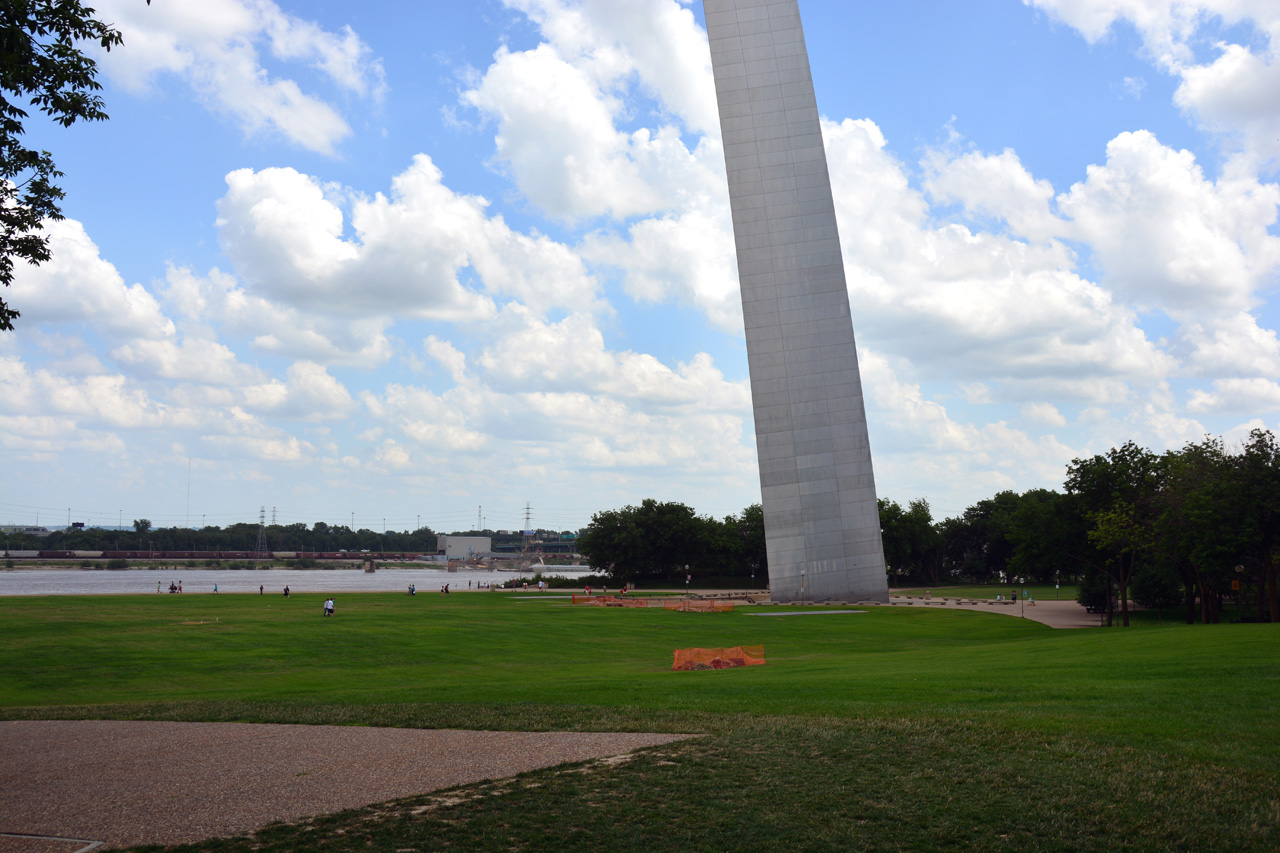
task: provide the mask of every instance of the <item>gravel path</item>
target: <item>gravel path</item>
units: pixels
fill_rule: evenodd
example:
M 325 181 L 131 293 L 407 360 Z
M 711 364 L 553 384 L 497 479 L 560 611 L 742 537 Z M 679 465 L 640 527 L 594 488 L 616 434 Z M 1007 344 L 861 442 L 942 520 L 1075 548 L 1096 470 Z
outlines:
M 368 728 L 364 727 L 122 721 L 0 721 L 0 852 L 74 850 L 85 846 L 17 839 L 19 834 L 106 842 L 107 847 L 150 843 L 171 844 L 250 832 L 274 821 L 288 821 L 571 762 L 618 755 L 638 748 L 682 740 L 686 735 L 635 733 L 542 733 Z

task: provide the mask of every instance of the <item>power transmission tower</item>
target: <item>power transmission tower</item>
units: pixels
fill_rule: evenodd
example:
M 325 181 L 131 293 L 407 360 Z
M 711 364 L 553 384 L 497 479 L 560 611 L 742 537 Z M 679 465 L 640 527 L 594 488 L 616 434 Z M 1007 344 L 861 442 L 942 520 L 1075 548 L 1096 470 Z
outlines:
M 259 526 L 259 530 L 255 552 L 256 559 L 265 559 L 267 548 L 265 514 L 265 506 L 260 507 Z
M 542 549 L 541 551 L 542 540 L 538 539 L 531 523 L 532 511 L 530 502 L 526 502 L 524 510 L 524 526 L 522 532 L 523 542 L 522 557 L 531 563 L 535 556 L 539 564 L 543 563 Z
M 277 516 L 276 507 L 273 505 L 271 521 L 271 526 L 277 526 Z

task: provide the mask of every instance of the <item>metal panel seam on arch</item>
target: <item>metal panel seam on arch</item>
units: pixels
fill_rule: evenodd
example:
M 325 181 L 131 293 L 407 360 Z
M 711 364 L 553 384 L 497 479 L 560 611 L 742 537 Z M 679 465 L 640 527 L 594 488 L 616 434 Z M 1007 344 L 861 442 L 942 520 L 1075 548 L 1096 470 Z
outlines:
M 722 134 L 738 264 L 758 452 L 770 582 L 774 600 L 888 600 L 887 584 L 863 396 L 830 180 L 797 0 L 703 0 Z

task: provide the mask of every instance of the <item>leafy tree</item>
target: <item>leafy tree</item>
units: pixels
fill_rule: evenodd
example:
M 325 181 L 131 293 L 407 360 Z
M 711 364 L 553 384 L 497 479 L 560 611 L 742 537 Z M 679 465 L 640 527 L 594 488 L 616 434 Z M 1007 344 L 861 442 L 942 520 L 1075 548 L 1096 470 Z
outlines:
M 715 557 L 708 535 L 719 522 L 696 515 L 693 509 L 680 502 L 662 503 L 646 498 L 639 507 L 627 506 L 621 509 L 596 512 L 578 540 L 578 549 L 592 567 L 607 572 L 613 579 L 624 582 L 646 578 L 683 581 L 684 566 L 690 566 L 690 573 L 703 572 Z
M 29 148 L 23 143 L 24 121 L 30 114 L 19 104 L 24 101 L 66 128 L 78 120 L 93 121 L 107 119 L 96 76 L 96 63 L 80 50 L 77 43 L 92 41 L 109 50 L 123 41 L 120 33 L 107 24 L 94 18 L 95 10 L 76 0 L 0 0 L 0 284 L 11 285 L 15 258 L 34 265 L 49 260 L 48 237 L 40 233 L 42 221 L 62 219 L 59 203 L 65 194 L 55 183 L 61 176 L 50 153 Z M 0 299 L 0 330 L 11 330 L 19 313 Z
M 1280 515 L 1280 445 L 1270 431 L 1254 429 L 1236 461 L 1238 495 L 1241 503 L 1241 511 L 1255 533 L 1241 561 L 1254 573 L 1258 594 L 1256 611 L 1260 621 L 1267 614 L 1272 623 L 1280 623 Z
M 768 566 L 763 509 L 759 502 L 745 508 L 736 519 L 736 529 L 740 550 L 740 562 L 746 573 L 759 577 L 767 577 Z
M 1118 499 L 1109 506 L 1090 515 L 1092 526 L 1087 535 L 1090 541 L 1103 552 L 1109 555 L 1106 563 L 1108 574 L 1115 583 L 1120 593 L 1122 624 L 1127 627 L 1129 623 L 1129 588 L 1142 555 L 1152 545 L 1152 538 L 1148 527 L 1139 516 L 1137 504 Z
M 982 500 L 967 509 L 960 517 L 946 520 L 937 527 L 942 567 L 949 576 L 977 583 L 984 583 L 1006 575 L 1015 550 L 1009 536 L 1013 515 L 1019 503 L 1018 495 L 1011 491 L 1003 491 L 991 498 Z
M 939 558 L 939 535 L 933 524 L 930 505 L 925 498 L 912 500 L 905 509 L 893 500 L 881 498 L 878 502 L 882 540 L 888 572 L 898 585 L 912 578 L 923 580 L 929 576 L 934 584 L 938 583 L 941 562 Z
M 145 518 L 141 519 L 136 519 L 132 522 L 136 533 L 145 533 L 151 530 L 152 522 L 148 519 Z
M 1188 444 L 1182 450 L 1166 454 L 1166 481 L 1157 501 L 1159 513 L 1153 524 L 1154 542 L 1162 560 L 1182 573 L 1185 585 L 1198 592 L 1202 619 L 1206 623 L 1220 621 L 1221 600 L 1227 580 L 1234 575 L 1233 568 L 1259 547 L 1258 529 L 1251 523 L 1249 497 L 1242 487 L 1240 459 L 1230 455 L 1220 439 L 1207 438 L 1201 442 Z
M 1058 582 L 1062 578 L 1075 579 L 1078 564 L 1069 555 L 1081 551 L 1085 534 L 1084 522 L 1072 497 L 1052 490 L 1034 489 L 1022 494 L 1008 519 L 1006 537 L 1012 546 L 1012 555 L 1007 566 L 1013 575 L 1029 578 L 1038 583 Z
M 895 585 L 901 585 L 902 579 L 907 573 L 907 564 L 909 551 L 904 520 L 905 512 L 897 502 L 887 498 L 879 498 L 877 502 L 878 506 L 882 543 L 886 566 L 889 576 L 895 579 Z
M 939 582 L 939 565 L 937 561 L 938 543 L 939 538 L 933 523 L 931 508 L 927 499 L 919 497 L 909 502 L 907 509 L 903 517 L 905 539 L 908 546 L 908 562 L 914 574 L 922 578 L 928 575 L 934 585 Z
M 1082 511 L 1089 524 L 1088 539 L 1102 554 L 1104 559 L 1097 567 L 1105 572 L 1119 591 L 1122 625 L 1129 626 L 1129 585 L 1144 550 L 1152 545 L 1150 526 L 1157 509 L 1154 499 L 1159 490 L 1164 469 L 1160 457 L 1132 442 L 1127 442 L 1120 447 L 1088 459 L 1075 459 L 1068 467 L 1066 490 L 1079 498 Z M 1085 555 L 1076 555 L 1083 561 L 1095 562 Z

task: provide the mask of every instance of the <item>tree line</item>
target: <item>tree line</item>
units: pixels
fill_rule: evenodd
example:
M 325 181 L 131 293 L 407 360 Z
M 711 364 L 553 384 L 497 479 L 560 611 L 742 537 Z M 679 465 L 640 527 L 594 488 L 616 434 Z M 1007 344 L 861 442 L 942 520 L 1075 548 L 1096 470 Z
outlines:
M 905 508 L 890 500 L 880 500 L 882 533 L 891 584 L 974 582 L 1020 579 L 1038 583 L 1078 582 L 1078 599 L 1085 604 L 1100 607 L 1129 625 L 1130 601 L 1151 608 L 1185 607 L 1186 622 L 1220 622 L 1225 598 L 1234 599 L 1240 616 L 1261 621 L 1280 622 L 1277 576 L 1280 559 L 1280 447 L 1270 431 L 1255 430 L 1238 450 L 1229 449 L 1223 440 L 1210 437 L 1161 454 L 1128 442 L 1103 454 L 1071 461 L 1062 492 L 1037 488 L 1020 494 L 1007 490 L 967 508 L 959 517 L 933 522 L 927 500 L 915 500 Z
M 256 549 L 261 528 L 255 523 L 238 523 L 224 526 L 154 528 L 148 519 L 134 519 L 132 531 L 95 528 L 55 530 L 44 536 L 9 534 L 6 539 L 8 550 L 134 550 L 251 551 Z M 429 526 L 410 531 L 381 531 L 317 522 L 309 527 L 304 523 L 265 526 L 266 551 L 322 552 L 351 551 L 436 553 L 438 536 Z
M 1280 622 L 1276 569 L 1280 563 L 1280 447 L 1270 431 L 1255 430 L 1237 451 L 1213 437 L 1159 454 L 1130 442 L 1104 453 L 1070 462 L 1062 490 L 1004 491 L 974 504 L 957 517 L 935 521 L 926 498 L 910 501 L 905 507 L 887 498 L 878 502 L 890 586 L 1007 582 L 1077 585 L 1077 599 L 1128 625 L 1132 601 L 1150 608 L 1184 607 L 1187 623 L 1221 621 L 1225 599 L 1233 599 L 1242 618 Z M 596 513 L 580 535 L 578 549 L 591 564 L 619 582 L 652 579 L 678 583 L 690 576 L 767 577 L 763 517 L 759 504 L 721 520 L 699 514 L 683 503 L 662 503 L 649 499 L 638 505 Z
M 696 513 L 694 509 L 682 503 L 644 499 L 640 505 L 594 513 L 590 524 L 579 533 L 577 549 L 590 564 L 620 584 L 646 580 L 658 580 L 676 584 L 685 582 L 687 575 L 699 580 L 712 577 L 767 578 L 763 512 L 760 503 L 749 506 L 740 513 L 720 519 Z
M 1106 453 L 1071 461 L 1061 490 L 1004 491 L 974 504 L 957 517 L 934 521 L 927 499 L 912 500 L 904 507 L 889 498 L 878 502 L 890 586 L 1015 582 L 1076 584 L 1080 603 L 1099 607 L 1128 625 L 1131 601 L 1152 608 L 1184 607 L 1186 621 L 1219 622 L 1230 599 L 1242 617 L 1280 623 L 1277 576 L 1280 563 L 1280 447 L 1271 431 L 1255 430 L 1237 450 L 1212 437 L 1161 454 L 1129 442 Z M 679 584 L 685 577 L 768 578 L 763 515 L 759 503 L 718 520 L 681 503 L 645 499 L 638 505 L 597 512 L 579 534 L 576 548 L 590 564 L 618 582 L 656 580 Z M 148 520 L 138 519 L 132 531 L 99 529 L 55 531 L 46 537 L 8 535 L 9 549 L 124 550 L 255 550 L 260 527 L 249 522 L 221 527 L 152 529 Z M 369 551 L 435 553 L 436 533 L 430 529 L 380 532 L 321 523 L 267 526 L 267 549 L 277 551 Z

